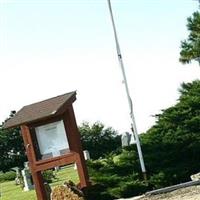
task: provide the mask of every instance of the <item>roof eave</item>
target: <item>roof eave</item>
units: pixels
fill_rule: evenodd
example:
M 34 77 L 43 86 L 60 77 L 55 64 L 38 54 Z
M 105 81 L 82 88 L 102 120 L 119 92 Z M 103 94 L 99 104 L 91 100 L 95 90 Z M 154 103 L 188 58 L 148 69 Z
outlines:
M 29 121 L 25 121 L 22 123 L 12 124 L 12 121 L 10 126 L 9 124 L 9 120 L 12 120 L 12 118 L 10 119 L 8 119 L 8 123 L 5 122 L 5 125 L 4 123 L 3 128 L 7 129 L 19 127 L 19 126 L 24 125 L 35 123 L 39 121 L 43 121 L 51 118 L 57 116 L 61 115 L 66 111 L 69 106 L 73 104 L 73 103 L 76 99 L 76 91 L 74 91 L 72 96 L 62 105 L 56 110 L 49 115 L 39 118 Z

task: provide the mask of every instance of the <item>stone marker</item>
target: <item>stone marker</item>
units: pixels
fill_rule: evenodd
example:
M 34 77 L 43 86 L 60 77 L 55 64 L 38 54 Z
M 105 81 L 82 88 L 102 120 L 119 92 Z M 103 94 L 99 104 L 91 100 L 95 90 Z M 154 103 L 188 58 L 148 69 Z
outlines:
M 194 174 L 190 176 L 190 177 L 192 181 L 196 181 L 200 180 L 200 173 L 196 173 L 198 174 Z
M 131 134 L 127 132 L 126 132 L 124 133 L 123 133 L 121 137 L 122 147 L 125 147 L 130 145 L 131 138 Z
M 20 180 L 20 171 L 19 167 L 15 167 L 11 169 L 14 170 L 16 173 L 15 183 L 16 185 L 20 185 L 21 181 Z
M 90 155 L 88 150 L 84 150 L 83 152 L 85 160 L 90 160 Z M 78 169 L 77 168 L 77 166 L 75 162 L 74 164 L 74 170 Z
M 88 150 L 85 150 L 83 151 L 85 160 L 90 160 L 90 155 Z
M 25 162 L 24 164 L 25 168 L 21 171 L 22 173 L 24 184 L 24 191 L 28 191 L 34 189 L 33 182 L 32 184 L 31 174 L 29 170 L 28 162 Z

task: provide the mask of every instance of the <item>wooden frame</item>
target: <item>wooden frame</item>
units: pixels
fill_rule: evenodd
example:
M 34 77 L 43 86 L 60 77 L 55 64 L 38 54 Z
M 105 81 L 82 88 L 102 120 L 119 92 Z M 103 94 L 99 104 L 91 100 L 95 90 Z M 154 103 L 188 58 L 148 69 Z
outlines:
M 83 153 L 80 137 L 77 126 L 73 109 L 72 105 L 68 105 L 68 106 L 64 108 L 65 110 L 63 114 L 43 120 L 37 122 L 25 124 L 21 125 L 22 136 L 23 138 L 26 151 L 29 163 L 29 165 L 32 175 L 38 200 L 46 200 L 47 198 L 42 176 L 41 171 L 68 164 L 75 163 L 77 164 L 77 169 L 80 181 L 80 187 L 83 188 L 89 186 L 89 179 L 87 170 Z M 46 123 L 55 122 L 59 120 L 63 120 L 70 148 L 70 152 L 67 154 L 51 158 L 43 160 L 38 160 L 36 155 L 36 151 L 34 141 L 34 137 L 32 137 L 32 132 L 36 126 L 43 125 L 48 124 Z

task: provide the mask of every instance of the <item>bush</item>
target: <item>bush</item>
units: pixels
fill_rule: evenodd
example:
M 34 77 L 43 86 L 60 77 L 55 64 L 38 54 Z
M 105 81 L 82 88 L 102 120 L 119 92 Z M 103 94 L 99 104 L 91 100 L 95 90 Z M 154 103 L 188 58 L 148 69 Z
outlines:
M 52 183 L 53 181 L 56 177 L 53 171 L 54 170 L 46 170 L 42 172 L 42 174 L 44 181 L 46 181 L 48 183 Z
M 105 187 L 103 193 L 99 194 L 102 198 L 102 195 L 107 195 L 112 199 L 120 198 L 125 197 L 130 197 L 132 196 L 141 194 L 145 192 L 150 189 L 148 183 L 144 183 L 144 182 L 140 180 L 140 177 L 138 171 L 138 167 L 136 167 L 137 161 L 133 161 L 136 159 L 135 152 L 124 150 L 118 155 L 114 154 L 110 154 L 106 156 L 106 158 L 88 162 L 88 166 L 91 179 L 97 184 L 102 186 Z
M 112 200 L 115 198 L 113 197 L 109 194 L 106 191 L 106 187 L 101 184 L 91 184 L 93 185 L 87 188 L 84 188 L 83 191 L 86 199 L 89 200 Z
M 138 195 L 142 194 L 148 190 L 148 188 L 149 188 L 147 183 L 137 180 L 133 180 L 131 181 L 125 182 L 121 182 L 119 186 L 120 187 L 114 188 L 113 188 L 109 191 L 111 195 L 115 197 L 116 198 L 127 198 Z
M 12 171 L 9 171 L 5 173 L 1 172 L 0 173 L 0 182 L 8 181 L 15 180 L 16 176 L 16 172 Z
M 96 177 L 95 181 L 101 183 L 105 186 L 110 187 L 110 186 L 114 187 L 114 186 L 118 185 L 121 180 L 121 177 L 117 176 L 118 175 L 113 175 L 109 176 L 105 175 L 107 176 L 100 176 Z
M 158 172 L 160 173 L 151 176 L 149 182 L 153 187 L 155 189 L 164 187 L 168 185 L 167 179 L 165 174 L 163 173 L 165 172 Z

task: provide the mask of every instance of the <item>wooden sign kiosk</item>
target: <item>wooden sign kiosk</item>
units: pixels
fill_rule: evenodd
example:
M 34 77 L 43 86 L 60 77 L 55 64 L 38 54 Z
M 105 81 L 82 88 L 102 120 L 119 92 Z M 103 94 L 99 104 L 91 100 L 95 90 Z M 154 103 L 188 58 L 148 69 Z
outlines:
M 27 155 L 33 179 L 38 200 L 45 200 L 47 199 L 42 176 L 41 171 L 60 166 L 73 163 L 77 163 L 77 168 L 80 181 L 80 188 L 87 187 L 89 184 L 89 179 L 84 157 L 81 144 L 80 137 L 76 123 L 75 117 L 72 104 L 76 99 L 76 92 L 73 92 L 62 95 L 40 102 L 23 107 L 15 116 L 7 121 L 4 125 L 5 128 L 11 128 L 15 127 L 20 126 Z

